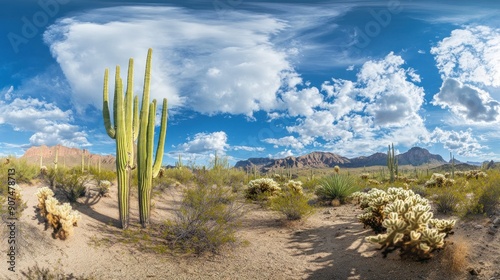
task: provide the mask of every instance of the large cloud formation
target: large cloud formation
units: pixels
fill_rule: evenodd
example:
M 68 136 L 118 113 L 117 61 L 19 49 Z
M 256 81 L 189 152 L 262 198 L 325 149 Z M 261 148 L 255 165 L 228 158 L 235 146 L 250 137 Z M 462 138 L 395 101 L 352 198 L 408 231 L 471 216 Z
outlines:
M 433 103 L 449 110 L 468 124 L 481 123 L 499 123 L 500 108 L 498 100 L 500 91 L 500 55 L 500 30 L 484 26 L 468 26 L 452 31 L 450 36 L 443 39 L 436 46 L 431 49 L 431 54 L 435 55 L 436 65 L 444 81 L 439 92 L 434 97 Z
M 129 56 L 135 58 L 135 91 L 141 92 L 146 52 L 149 47 L 154 48 L 152 76 L 152 97 L 158 99 L 167 97 L 172 108 L 183 106 L 205 114 L 223 113 L 252 115 L 255 111 L 272 109 L 278 106 L 276 94 L 283 82 L 291 77 L 297 76 L 288 59 L 290 52 L 286 49 L 280 49 L 272 43 L 272 36 L 286 27 L 285 23 L 269 16 L 238 13 L 226 13 L 227 20 L 221 21 L 209 16 L 208 12 L 200 12 L 195 15 L 182 8 L 162 7 L 141 7 L 131 6 L 93 10 L 81 15 L 63 19 L 48 28 L 44 35 L 44 39 L 62 69 L 72 88 L 74 104 L 81 110 L 90 104 L 101 109 L 102 97 L 102 84 L 104 68 L 110 68 L 113 74 L 115 64 L 121 64 L 124 75 Z

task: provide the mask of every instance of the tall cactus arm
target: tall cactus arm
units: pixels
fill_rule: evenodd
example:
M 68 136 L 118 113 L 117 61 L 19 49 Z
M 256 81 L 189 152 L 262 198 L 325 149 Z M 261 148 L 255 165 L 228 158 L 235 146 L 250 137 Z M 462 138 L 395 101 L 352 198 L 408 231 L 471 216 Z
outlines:
M 104 79 L 103 100 L 103 114 L 104 124 L 108 135 L 113 139 L 115 139 L 115 131 L 114 126 L 112 126 L 110 117 L 109 104 L 108 83 L 108 77 L 109 73 L 108 69 L 105 69 Z
M 153 160 L 154 138 L 155 123 L 156 109 L 156 100 L 154 99 L 151 103 L 149 107 L 148 125 L 147 128 L 147 143 L 146 141 L 147 149 L 147 155 L 146 153 L 147 163 L 146 168 L 147 178 L 152 178 L 153 171 L 151 167 L 153 166 Z
M 139 103 L 138 96 L 135 96 L 134 101 L 134 112 L 133 125 L 133 137 L 134 141 L 137 140 L 139 132 Z
M 133 59 L 130 57 L 129 61 L 127 81 L 127 86 L 125 98 L 124 103 L 125 101 L 125 117 L 124 121 L 125 128 L 126 150 L 128 154 L 127 157 L 128 160 L 127 165 L 132 166 L 134 165 L 134 147 L 133 130 L 134 115 L 133 114 L 133 98 L 134 100 L 133 91 Z
M 139 129 L 138 134 L 138 139 L 137 164 L 140 166 L 147 166 L 147 144 L 146 146 L 147 132 L 148 123 L 149 115 L 149 102 L 150 78 L 151 64 L 152 50 L 151 47 L 148 51 L 145 74 L 144 83 L 143 95 L 141 108 L 140 115 L 140 127 L 145 129 Z
M 153 178 L 157 178 L 159 171 L 160 171 L 163 158 L 165 140 L 166 136 L 167 128 L 167 111 L 168 107 L 167 106 L 167 100 L 165 97 L 163 100 L 162 116 L 161 119 L 160 134 L 157 147 L 154 166 L 153 167 Z
M 119 75 L 119 71 L 117 71 L 116 78 L 116 92 L 115 96 L 116 104 L 117 105 L 115 111 L 116 119 L 115 121 L 117 125 L 116 134 L 117 147 L 116 151 L 117 169 L 125 168 L 127 164 L 127 148 L 126 129 L 124 125 L 123 125 L 125 120 L 123 104 L 124 103 L 123 96 L 123 87 L 122 80 Z

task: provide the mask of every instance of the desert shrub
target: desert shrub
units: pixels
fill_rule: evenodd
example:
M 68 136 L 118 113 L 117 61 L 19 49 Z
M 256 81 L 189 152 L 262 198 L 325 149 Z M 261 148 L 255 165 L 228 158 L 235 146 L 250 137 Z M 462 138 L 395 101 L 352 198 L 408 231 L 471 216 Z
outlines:
M 53 168 L 49 168 L 43 178 L 49 186 L 54 187 L 59 183 L 59 184 L 63 181 L 66 171 L 67 173 L 66 169 L 62 168 L 55 169 Z
M 236 203 L 233 195 L 225 188 L 217 186 L 209 187 L 197 185 L 196 187 L 185 190 L 183 200 L 179 209 L 175 211 L 175 218 L 167 222 L 165 226 L 165 236 L 175 250 L 192 253 L 200 254 L 204 252 L 217 252 L 223 245 L 235 242 L 235 231 L 238 224 L 238 219 L 242 213 Z
M 238 192 L 246 185 L 247 181 L 246 176 L 247 178 L 247 175 L 245 171 L 238 169 L 232 168 L 228 170 L 227 171 L 226 180 L 225 185 L 230 186 L 232 187 L 233 192 Z
M 4 215 L 8 215 L 10 217 L 14 217 L 18 218 L 21 217 L 22 213 L 27 207 L 26 202 L 22 200 L 21 187 L 17 185 L 10 185 L 6 186 L 5 196 L 0 196 L 0 216 Z
M 303 183 L 302 186 L 304 190 L 315 190 L 320 183 L 321 183 L 321 179 L 319 178 L 310 178 L 307 180 L 302 180 Z
M 204 169 L 203 176 L 204 181 L 198 181 L 199 184 L 204 185 L 213 185 L 222 186 L 226 185 L 228 172 L 227 172 L 230 168 L 228 158 L 218 156 L 216 152 L 214 156 L 209 162 L 208 169 Z
M 89 171 L 95 181 L 96 181 L 98 185 L 100 181 L 107 181 L 112 182 L 117 179 L 116 174 L 114 171 L 103 169 L 102 168 L 100 172 L 98 169 L 92 168 Z
M 60 183 L 58 185 L 58 189 L 60 189 L 70 202 L 76 202 L 78 198 L 84 196 L 86 192 L 86 186 L 91 180 L 91 176 L 84 174 L 78 173 L 65 173 L 62 178 Z
M 289 181 L 284 187 L 282 192 L 276 197 L 271 199 L 270 208 L 273 210 L 278 211 L 285 215 L 288 220 L 298 220 L 312 213 L 313 207 L 308 204 L 309 199 L 303 194 L 302 189 L 300 182 L 294 181 Z
M 335 174 L 330 176 L 324 177 L 321 181 L 320 185 L 316 188 L 315 193 L 320 199 L 325 200 L 329 200 L 338 199 L 342 203 L 353 193 L 360 189 L 355 184 L 353 178 L 348 175 L 340 174 Z
M 191 170 L 185 167 L 181 167 L 177 168 L 173 168 L 165 169 L 162 178 L 158 178 L 160 181 L 164 178 L 171 178 L 182 184 L 186 184 L 194 179 L 194 176 Z
M 420 195 L 421 197 L 425 197 L 427 196 L 427 192 L 425 187 L 418 185 L 413 185 L 415 186 L 410 186 L 410 189 L 416 194 Z
M 53 237 L 63 240 L 73 234 L 74 226 L 77 226 L 77 223 L 81 218 L 79 211 L 72 210 L 71 204 L 67 203 L 60 204 L 58 200 L 53 195 L 55 194 L 49 188 L 43 187 L 37 191 L 36 195 L 39 203 L 37 207 L 40 214 L 50 226 L 54 229 L 53 233 Z
M 15 169 L 15 174 L 16 182 L 19 184 L 25 183 L 26 184 L 31 184 L 31 181 L 36 178 L 40 174 L 39 166 L 27 163 L 26 159 L 20 159 L 13 157 L 9 157 L 4 159 L 4 160 L 0 162 L 0 174 L 2 182 L 7 183 L 7 176 L 8 172 L 7 169 Z
M 48 268 L 42 268 L 37 264 L 36 266 L 30 267 L 26 270 L 21 272 L 23 279 L 32 280 L 91 280 L 96 278 L 91 277 L 77 276 L 73 275 L 73 273 L 69 274 L 66 274 L 56 268 L 56 270 L 52 271 Z
M 500 204 L 500 174 L 498 171 L 494 171 L 489 175 L 483 176 L 484 179 L 480 180 L 469 180 L 466 184 L 463 191 L 467 194 L 463 203 L 465 209 L 461 212 L 465 215 L 470 214 L 485 213 L 490 214 L 495 211 L 496 207 Z
M 439 194 L 437 194 L 437 195 L 434 200 L 435 200 L 437 209 L 438 212 L 446 214 L 455 212 L 459 203 L 459 198 L 452 192 L 443 192 Z
M 272 179 L 268 178 L 259 178 L 261 179 L 256 179 L 249 182 L 246 190 L 245 191 L 245 197 L 252 200 L 265 200 L 278 194 L 281 190 L 277 182 Z
M 379 232 L 384 232 L 374 236 L 369 236 L 365 240 L 382 245 L 383 252 L 384 256 L 393 251 L 399 248 L 401 257 L 407 256 L 421 260 L 430 258 L 433 251 L 444 247 L 444 240 L 455 224 L 455 220 L 444 220 L 432 219 L 433 215 L 428 200 L 415 194 L 410 190 L 405 190 L 398 188 L 389 188 L 387 192 L 375 189 L 370 190 L 368 193 L 355 193 L 353 196 L 358 198 L 361 206 L 365 209 L 365 213 L 357 217 L 366 225 L 370 226 Z M 375 218 L 381 224 L 374 224 Z

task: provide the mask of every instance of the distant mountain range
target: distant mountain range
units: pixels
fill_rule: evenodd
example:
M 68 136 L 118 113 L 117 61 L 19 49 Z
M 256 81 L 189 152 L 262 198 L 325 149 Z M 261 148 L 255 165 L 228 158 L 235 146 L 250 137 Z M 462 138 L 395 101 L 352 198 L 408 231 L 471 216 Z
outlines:
M 345 157 L 329 152 L 313 152 L 308 154 L 297 157 L 292 156 L 280 159 L 262 158 L 251 158 L 247 160 L 239 161 L 235 164 L 235 167 L 249 170 L 255 167 L 262 172 L 266 172 L 270 170 L 289 167 L 300 168 L 330 168 L 336 165 L 340 167 L 352 167 L 385 166 L 387 162 L 387 154 L 383 153 L 375 153 L 369 156 L 364 156 L 352 158 Z M 397 155 L 399 165 L 410 165 L 417 166 L 425 164 L 443 164 L 448 163 L 440 155 L 432 154 L 425 148 L 414 147 L 404 153 Z
M 50 147 L 43 145 L 41 146 L 34 146 L 29 148 L 21 158 L 22 159 L 26 159 L 28 163 L 40 165 L 40 157 L 42 157 L 42 165 L 48 167 L 53 167 L 56 153 L 56 149 L 58 149 L 58 166 L 62 167 L 63 166 L 70 167 L 81 166 L 82 150 L 84 153 L 85 168 L 90 167 L 96 167 L 99 161 L 101 161 L 101 168 L 114 169 L 115 167 L 115 157 L 111 155 L 103 155 L 91 154 L 88 150 L 75 148 L 71 148 L 60 145 Z

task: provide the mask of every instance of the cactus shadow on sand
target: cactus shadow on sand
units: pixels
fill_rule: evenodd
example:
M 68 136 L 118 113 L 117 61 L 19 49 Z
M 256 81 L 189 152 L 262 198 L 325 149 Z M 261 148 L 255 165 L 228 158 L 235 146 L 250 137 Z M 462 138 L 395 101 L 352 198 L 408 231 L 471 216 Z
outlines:
M 306 279 L 430 279 L 440 279 L 436 273 L 439 269 L 435 260 L 427 262 L 418 262 L 400 259 L 397 251 L 387 257 L 383 257 L 378 245 L 374 245 L 364 240 L 366 236 L 373 235 L 372 231 L 364 228 L 360 223 L 343 222 L 330 226 L 324 226 L 297 231 L 290 238 L 288 248 L 297 251 L 296 256 L 306 256 L 307 261 L 314 264 L 319 269 L 303 271 L 304 275 L 308 275 Z M 401 278 L 403 271 L 406 278 Z

